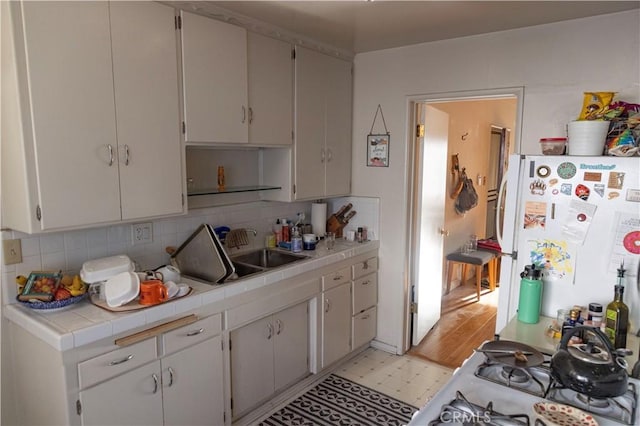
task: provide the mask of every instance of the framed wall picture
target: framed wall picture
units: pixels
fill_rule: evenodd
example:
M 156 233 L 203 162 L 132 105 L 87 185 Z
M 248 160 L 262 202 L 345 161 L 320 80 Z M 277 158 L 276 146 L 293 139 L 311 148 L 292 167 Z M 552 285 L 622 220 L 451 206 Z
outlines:
M 367 137 L 367 166 L 372 167 L 389 167 L 389 152 L 390 134 L 369 134 Z

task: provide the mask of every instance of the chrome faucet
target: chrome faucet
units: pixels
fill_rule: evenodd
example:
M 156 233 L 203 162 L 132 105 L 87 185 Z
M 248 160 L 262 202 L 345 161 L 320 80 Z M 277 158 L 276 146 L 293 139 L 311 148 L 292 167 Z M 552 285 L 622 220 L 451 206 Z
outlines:
M 249 232 L 253 233 L 254 237 L 257 236 L 257 230 L 250 228 L 246 228 L 246 231 Z

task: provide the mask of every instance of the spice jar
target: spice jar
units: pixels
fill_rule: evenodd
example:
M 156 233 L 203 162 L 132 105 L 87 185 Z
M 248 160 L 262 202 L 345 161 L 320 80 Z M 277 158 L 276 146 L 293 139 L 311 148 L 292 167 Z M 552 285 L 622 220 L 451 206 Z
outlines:
M 588 319 L 593 327 L 600 327 L 602 323 L 603 317 L 603 306 L 598 303 L 590 303 L 588 309 Z

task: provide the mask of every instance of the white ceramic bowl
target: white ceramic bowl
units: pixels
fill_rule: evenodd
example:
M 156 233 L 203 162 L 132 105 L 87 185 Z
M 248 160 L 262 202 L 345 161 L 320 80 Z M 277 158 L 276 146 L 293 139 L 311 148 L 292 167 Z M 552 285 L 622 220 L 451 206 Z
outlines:
M 104 287 L 105 298 L 106 302 L 109 307 L 119 307 L 133 300 L 139 294 L 140 288 L 140 280 L 138 276 L 135 272 L 122 272 L 110 278 L 105 282 Z

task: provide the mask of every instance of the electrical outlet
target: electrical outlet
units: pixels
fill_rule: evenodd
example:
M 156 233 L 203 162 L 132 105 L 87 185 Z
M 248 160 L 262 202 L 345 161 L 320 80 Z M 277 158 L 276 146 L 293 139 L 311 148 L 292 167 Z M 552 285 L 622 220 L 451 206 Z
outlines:
M 3 240 L 3 248 L 4 264 L 7 265 L 22 263 L 21 239 L 10 239 L 8 240 Z
M 134 245 L 139 244 L 151 243 L 153 240 L 153 227 L 152 223 L 148 222 L 149 223 L 140 223 L 132 225 L 132 240 Z

